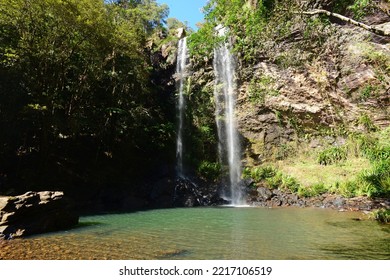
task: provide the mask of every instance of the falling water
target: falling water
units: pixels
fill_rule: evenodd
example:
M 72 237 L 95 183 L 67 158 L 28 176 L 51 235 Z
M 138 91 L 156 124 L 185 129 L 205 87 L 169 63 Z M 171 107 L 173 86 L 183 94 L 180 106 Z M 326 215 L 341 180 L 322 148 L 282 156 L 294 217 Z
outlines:
M 241 205 L 245 203 L 241 188 L 241 174 L 240 151 L 240 146 L 235 118 L 236 88 L 236 84 L 234 79 L 235 73 L 235 63 L 234 58 L 230 52 L 229 48 L 229 44 L 226 43 L 214 50 L 214 67 L 215 77 L 214 96 L 216 108 L 216 119 L 219 141 L 219 152 L 221 163 L 227 163 L 229 168 L 229 174 L 230 198 L 232 205 Z M 218 30 L 219 35 L 224 35 L 225 31 L 223 28 Z
M 186 74 L 186 64 L 188 55 L 187 46 L 187 38 L 185 37 L 180 39 L 178 45 L 178 53 L 176 70 L 177 84 L 179 94 L 178 105 L 178 125 L 177 146 L 176 150 L 177 164 L 177 172 L 179 177 L 184 177 L 183 162 L 183 145 L 184 113 L 185 105 L 184 90 L 184 86 Z

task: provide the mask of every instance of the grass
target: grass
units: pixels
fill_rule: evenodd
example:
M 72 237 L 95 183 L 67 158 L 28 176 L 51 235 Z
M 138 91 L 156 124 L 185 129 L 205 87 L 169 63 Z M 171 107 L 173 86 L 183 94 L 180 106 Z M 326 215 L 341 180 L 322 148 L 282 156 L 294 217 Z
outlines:
M 304 186 L 309 187 L 313 185 L 320 184 L 327 186 L 331 186 L 335 184 L 353 179 L 362 171 L 370 167 L 370 163 L 368 159 L 356 157 L 346 159 L 342 164 L 324 165 L 319 164 L 315 157 L 302 156 L 295 159 L 278 162 L 278 168 L 284 173 L 294 177 Z
M 345 197 L 367 196 L 368 197 L 390 197 L 390 127 L 385 130 L 363 134 L 351 134 L 346 143 L 342 146 L 328 146 L 317 149 L 301 146 L 296 153 L 282 160 L 274 161 L 260 167 L 248 168 L 245 170 L 244 175 L 262 183 L 272 189 L 277 188 L 290 191 L 297 194 L 302 197 L 311 197 L 327 193 L 332 193 L 339 194 Z

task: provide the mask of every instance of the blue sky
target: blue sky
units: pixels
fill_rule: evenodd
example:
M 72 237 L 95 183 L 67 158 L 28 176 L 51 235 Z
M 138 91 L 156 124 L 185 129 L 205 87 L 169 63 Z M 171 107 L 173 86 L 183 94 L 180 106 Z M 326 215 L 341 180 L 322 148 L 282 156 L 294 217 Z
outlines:
M 189 23 L 189 26 L 196 30 L 196 23 L 203 21 L 203 15 L 200 9 L 205 6 L 207 0 L 157 0 L 158 3 L 162 4 L 164 3 L 168 5 L 170 9 L 169 17 L 173 17 L 178 19 L 183 22 L 186 21 Z

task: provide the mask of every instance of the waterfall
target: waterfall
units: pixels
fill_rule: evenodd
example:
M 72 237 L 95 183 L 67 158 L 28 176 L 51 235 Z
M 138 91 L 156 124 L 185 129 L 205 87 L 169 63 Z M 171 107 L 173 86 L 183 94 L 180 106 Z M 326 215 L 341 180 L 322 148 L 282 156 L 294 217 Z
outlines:
M 246 203 L 241 189 L 241 167 L 240 156 L 241 152 L 235 116 L 236 93 L 237 89 L 235 81 L 235 63 L 234 58 L 229 49 L 229 44 L 226 43 L 214 50 L 214 70 L 215 76 L 214 95 L 216 111 L 215 112 L 219 143 L 218 149 L 221 163 L 228 165 L 229 173 L 229 177 L 228 184 L 230 188 L 230 200 L 233 205 L 241 205 Z M 219 35 L 224 35 L 225 31 L 223 28 L 218 30 Z
M 185 37 L 180 39 L 178 45 L 178 52 L 176 69 L 176 73 L 178 93 L 179 94 L 177 108 L 178 106 L 178 124 L 177 145 L 176 149 L 177 167 L 177 173 L 179 177 L 184 177 L 183 158 L 183 140 L 184 118 L 185 103 L 184 90 L 184 86 L 186 75 L 186 67 L 188 55 L 187 44 L 187 38 Z

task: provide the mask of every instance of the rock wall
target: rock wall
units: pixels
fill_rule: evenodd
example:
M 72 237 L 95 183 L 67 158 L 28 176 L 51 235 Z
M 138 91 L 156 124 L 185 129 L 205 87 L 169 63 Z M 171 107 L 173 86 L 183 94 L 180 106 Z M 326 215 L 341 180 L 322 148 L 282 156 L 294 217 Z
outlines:
M 313 45 L 303 45 L 303 38 L 308 29 L 302 24 L 297 24 L 296 30 L 276 44 L 272 54 L 266 52 L 255 65 L 246 65 L 240 62 L 238 72 L 240 85 L 237 106 L 237 114 L 239 129 L 245 143 L 247 164 L 257 164 L 268 157 L 275 154 L 280 147 L 291 142 L 311 141 L 318 136 L 319 138 L 337 131 L 354 131 L 365 130 L 364 125 L 359 121 L 362 116 L 366 116 L 378 127 L 384 128 L 390 125 L 390 80 L 388 64 L 390 60 L 390 38 L 378 36 L 363 29 L 349 25 L 334 23 L 323 26 L 317 32 L 321 38 L 313 38 Z M 367 16 L 363 21 L 370 23 L 390 25 L 390 17 L 381 14 Z M 323 40 L 320 44 L 314 41 Z
M 41 191 L 43 192 L 28 192 L 22 195 L 11 197 L 0 197 L 0 238 L 6 239 L 25 236 L 35 234 L 68 229 L 78 224 L 78 216 L 74 209 L 73 203 L 65 197 L 63 192 Z

